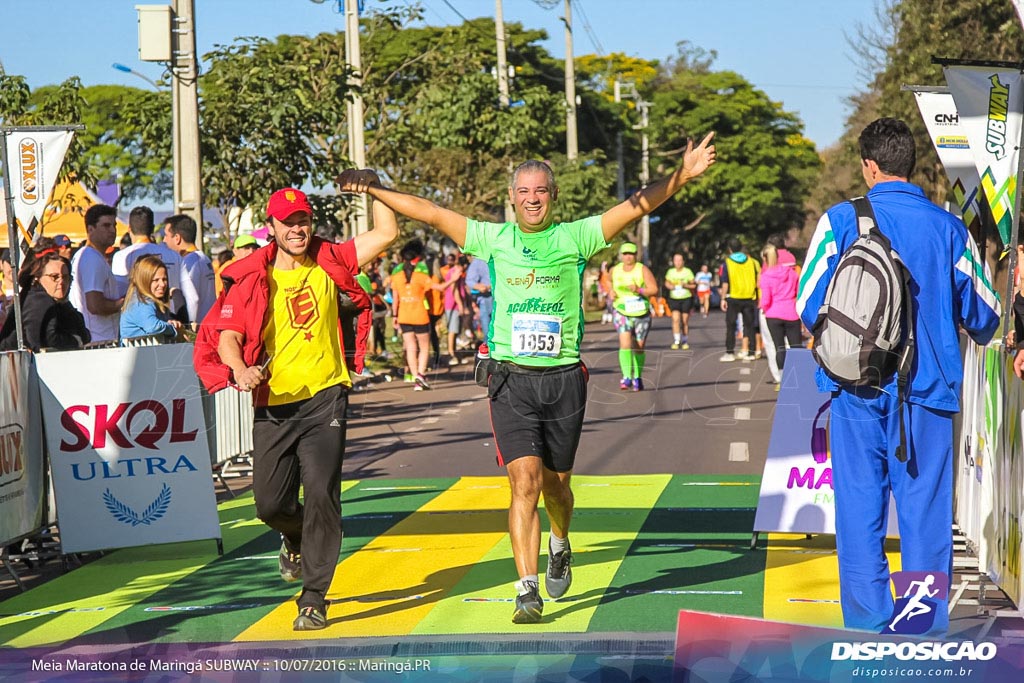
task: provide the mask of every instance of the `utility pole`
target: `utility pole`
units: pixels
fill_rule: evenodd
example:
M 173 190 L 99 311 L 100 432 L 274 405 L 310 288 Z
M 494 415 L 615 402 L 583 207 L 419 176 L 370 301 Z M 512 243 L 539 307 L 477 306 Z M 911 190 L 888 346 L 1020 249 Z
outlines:
M 567 148 L 567 157 L 570 162 L 576 161 L 578 154 L 578 145 L 574 61 L 572 31 L 572 17 L 571 0 L 564 0 L 565 14 L 564 18 L 566 47 L 565 66 L 566 126 Z
M 616 80 L 614 86 L 615 102 L 621 102 L 623 98 L 635 100 L 641 118 L 640 123 L 632 126 L 633 130 L 642 130 L 640 183 L 642 188 L 647 186 L 650 178 L 649 169 L 649 142 L 647 132 L 649 121 L 649 108 L 651 103 L 642 99 L 634 83 Z M 648 257 L 650 225 L 649 216 L 645 214 L 640 222 L 641 257 L 645 259 Z M 618 151 L 619 163 L 620 194 L 624 196 L 624 173 L 622 165 L 621 144 Z M 621 142 L 621 134 L 616 138 Z
M 495 20 L 497 56 L 496 75 L 498 83 L 499 97 L 499 103 L 502 108 L 507 108 L 510 104 L 510 95 L 508 77 L 508 71 L 503 13 L 502 0 L 496 0 L 496 16 Z M 514 208 L 506 192 L 504 208 L 506 222 L 515 222 Z M 509 182 L 511 183 L 511 177 L 513 170 L 513 164 L 510 160 L 508 167 Z
M 196 54 L 194 11 L 194 0 L 173 0 L 171 81 L 172 89 L 172 127 L 174 171 L 174 206 L 176 212 L 188 215 L 197 223 L 197 245 L 202 249 L 203 237 L 203 214 L 197 86 L 199 69 Z
M 346 61 L 351 69 L 358 75 L 349 78 L 349 85 L 357 89 L 352 100 L 347 103 L 350 159 L 358 169 L 366 168 L 364 132 L 365 128 L 363 98 L 358 89 L 362 86 L 358 6 L 357 0 L 345 0 L 345 15 Z M 353 228 L 354 236 L 368 231 L 368 201 L 366 195 L 361 194 L 356 197 L 356 210 Z

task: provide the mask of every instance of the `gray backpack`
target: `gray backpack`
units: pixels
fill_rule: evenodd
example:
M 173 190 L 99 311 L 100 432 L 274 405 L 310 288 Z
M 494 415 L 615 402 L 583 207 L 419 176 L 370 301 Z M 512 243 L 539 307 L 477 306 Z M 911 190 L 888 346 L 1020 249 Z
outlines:
M 865 196 L 850 200 L 856 212 L 859 236 L 841 256 L 812 330 L 815 340 L 813 354 L 818 364 L 830 378 L 842 385 L 858 387 L 880 387 L 893 373 L 897 374 L 901 443 L 896 455 L 902 461 L 906 461 L 905 434 L 903 410 L 914 352 L 913 315 L 909 272 L 887 238 L 879 229 L 870 203 Z

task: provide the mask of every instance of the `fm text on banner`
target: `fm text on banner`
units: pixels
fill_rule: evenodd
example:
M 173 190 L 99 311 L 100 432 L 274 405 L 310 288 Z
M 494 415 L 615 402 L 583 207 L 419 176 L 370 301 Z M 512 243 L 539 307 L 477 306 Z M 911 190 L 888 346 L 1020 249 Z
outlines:
M 191 365 L 192 345 L 172 345 L 42 354 L 37 359 L 42 391 L 43 413 L 63 549 L 65 553 L 192 540 L 220 538 L 209 453 L 198 382 Z
M 0 543 L 5 543 L 40 529 L 43 525 L 45 487 L 41 420 L 37 407 L 39 402 L 38 385 L 32 361 L 32 355 L 26 352 L 5 352 L 0 355 Z
M 810 351 L 803 349 L 790 349 L 787 353 L 781 386 L 774 416 L 754 524 L 754 531 L 835 534 L 835 506 L 827 428 L 831 395 L 818 391 L 815 382 L 816 364 Z M 890 497 L 887 533 L 890 537 L 898 537 L 898 525 L 894 502 Z

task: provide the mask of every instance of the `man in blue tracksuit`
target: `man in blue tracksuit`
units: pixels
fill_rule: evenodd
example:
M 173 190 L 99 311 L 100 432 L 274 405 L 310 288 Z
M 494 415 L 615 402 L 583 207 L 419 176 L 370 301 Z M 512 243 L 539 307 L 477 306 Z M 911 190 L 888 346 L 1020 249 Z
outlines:
M 903 571 L 937 571 L 952 577 L 952 532 L 953 416 L 958 410 L 963 371 L 957 331 L 962 327 L 978 344 L 988 343 L 999 323 L 1000 305 L 974 242 L 961 220 L 930 202 L 920 188 L 907 182 L 915 163 L 914 139 L 905 122 L 884 117 L 867 126 L 859 137 L 862 171 L 879 227 L 910 270 L 916 352 L 909 379 L 909 393 L 905 412 L 909 457 L 902 463 L 894 455 L 900 439 L 895 374 L 879 390 L 838 386 L 817 370 L 818 389 L 833 392 L 830 431 L 842 610 L 846 627 L 880 632 L 891 620 L 894 602 L 889 585 L 889 570 L 883 547 L 890 490 L 896 499 Z M 858 237 L 854 207 L 846 201 L 829 209 L 819 220 L 802 271 L 797 307 L 804 325 L 812 328 L 841 255 Z M 947 600 L 939 601 L 930 634 L 943 634 L 948 628 Z

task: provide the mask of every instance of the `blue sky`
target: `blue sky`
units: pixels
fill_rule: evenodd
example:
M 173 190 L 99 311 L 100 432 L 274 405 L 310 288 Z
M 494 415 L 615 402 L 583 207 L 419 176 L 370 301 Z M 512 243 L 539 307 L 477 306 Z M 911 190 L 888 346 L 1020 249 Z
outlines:
M 807 136 L 823 148 L 837 141 L 849 112 L 844 100 L 865 85 L 845 35 L 854 35 L 857 25 L 875 26 L 875 0 L 574 0 L 575 54 L 598 53 L 597 43 L 607 52 L 621 52 L 642 58 L 663 59 L 676 53 L 676 43 L 683 40 L 719 54 L 714 68 L 736 71 L 803 119 Z M 112 62 L 123 63 L 157 80 L 163 67 L 137 61 L 137 4 L 165 4 L 154 0 L 0 0 L 0 61 L 8 73 L 25 75 L 32 87 L 58 82 L 77 74 L 86 85 L 112 83 L 144 87 L 142 79 L 111 69 Z M 313 34 L 342 28 L 344 17 L 336 12 L 336 0 L 318 4 L 308 0 L 195 0 L 199 53 L 243 35 Z M 561 1 L 551 11 L 542 7 L 548 0 L 504 0 L 504 19 L 547 30 L 550 37 L 545 46 L 554 56 L 563 57 L 565 51 Z M 421 0 L 426 23 L 436 25 L 462 22 L 456 12 L 468 18 L 494 15 L 495 0 Z M 379 3 L 365 0 L 368 9 Z

